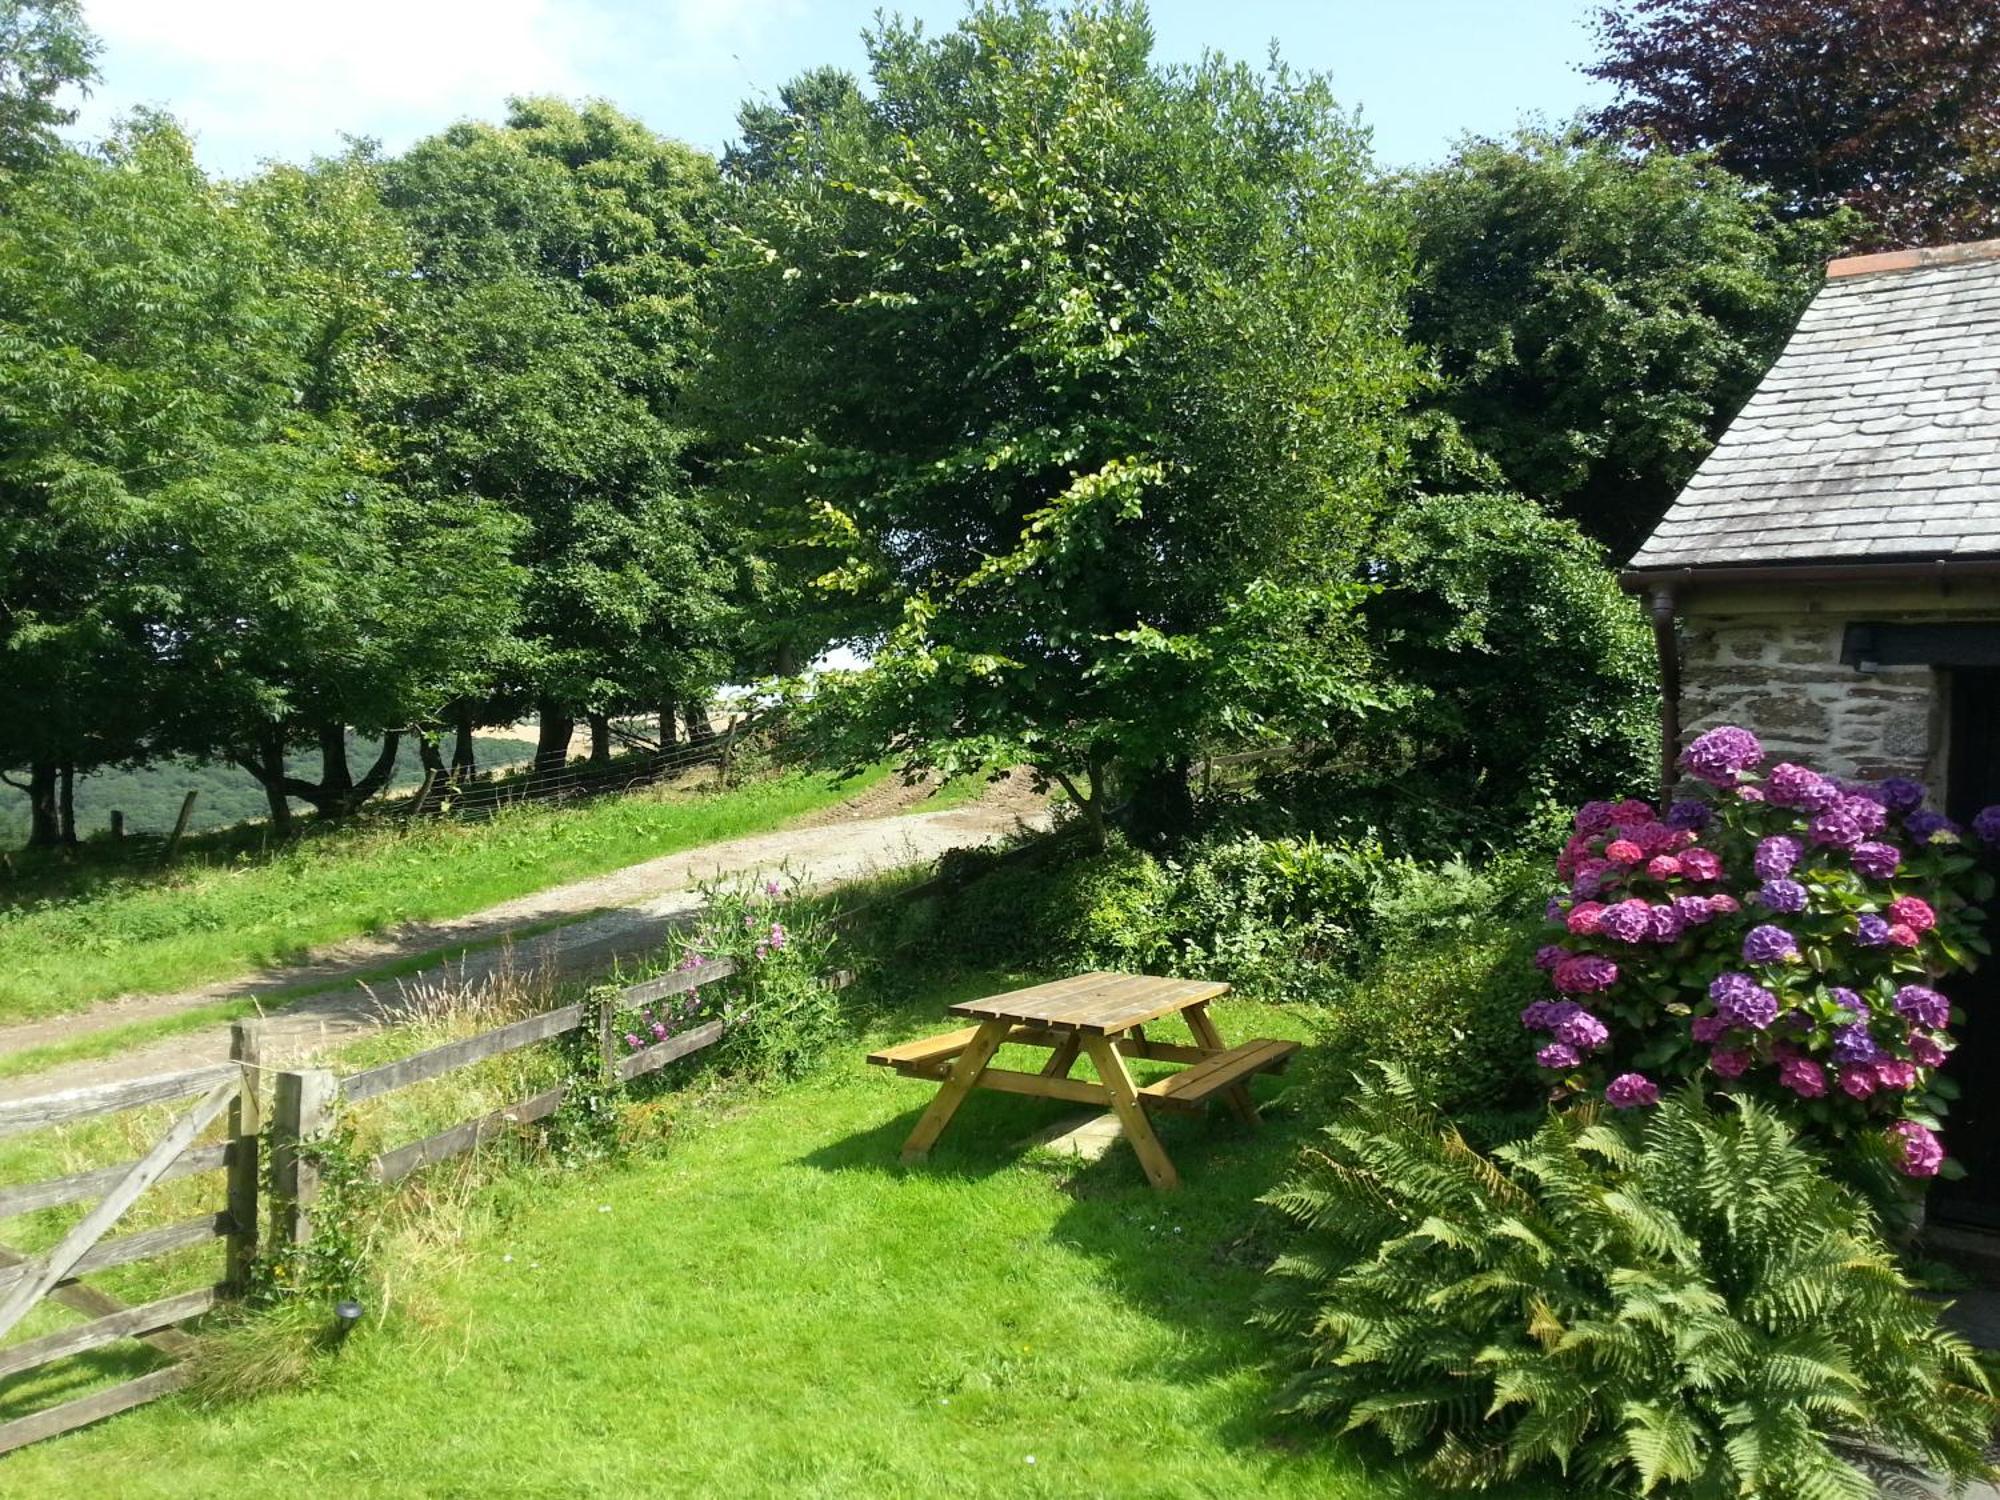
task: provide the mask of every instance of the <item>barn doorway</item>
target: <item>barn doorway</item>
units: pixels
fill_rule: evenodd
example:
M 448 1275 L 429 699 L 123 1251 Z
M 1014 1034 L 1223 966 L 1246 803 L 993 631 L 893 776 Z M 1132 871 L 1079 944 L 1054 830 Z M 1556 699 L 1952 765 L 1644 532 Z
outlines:
M 2000 1077 L 2000 952 L 1949 986 L 1951 998 L 1969 1017 L 1959 1033 L 1959 1045 L 1944 1071 L 1961 1090 L 1946 1122 L 1946 1147 L 1967 1169 L 1963 1181 L 1937 1181 L 1929 1198 L 1929 1212 L 1940 1221 L 2000 1230 L 2000 1089 L 1993 1086 Z M 1964 667 L 1950 671 L 1950 727 L 1944 810 L 1964 826 L 1981 808 L 2000 803 L 2000 667 Z M 2000 937 L 2000 911 L 1989 914 L 1988 938 Z

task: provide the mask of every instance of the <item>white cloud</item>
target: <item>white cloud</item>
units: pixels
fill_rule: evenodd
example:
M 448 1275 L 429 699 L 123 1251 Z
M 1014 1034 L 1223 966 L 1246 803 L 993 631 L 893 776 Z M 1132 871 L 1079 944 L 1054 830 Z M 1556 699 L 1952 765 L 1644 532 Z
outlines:
M 338 148 L 341 131 L 380 136 L 393 148 L 466 115 L 494 116 L 510 93 L 588 93 L 589 60 L 615 42 L 601 12 L 580 0 L 140 0 L 87 0 L 86 21 L 104 39 L 104 83 L 80 125 L 95 134 L 116 114 L 139 103 L 166 106 L 195 132 L 204 159 L 224 170 L 243 170 L 265 157 L 295 158 Z M 680 0 L 683 10 L 729 9 Z

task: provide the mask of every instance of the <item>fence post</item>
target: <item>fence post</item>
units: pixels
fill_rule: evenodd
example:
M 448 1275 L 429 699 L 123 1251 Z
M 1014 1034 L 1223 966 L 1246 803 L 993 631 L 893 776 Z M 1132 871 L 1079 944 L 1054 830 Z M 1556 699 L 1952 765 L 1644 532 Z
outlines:
M 125 837 L 125 815 L 123 811 L 113 809 L 110 814 L 110 836 L 115 841 L 122 841 Z
M 719 777 L 720 785 L 725 788 L 730 787 L 733 755 L 737 732 L 737 726 L 733 725 L 725 732 L 719 767 Z
M 198 789 L 191 789 L 186 794 L 174 827 L 165 847 L 163 858 L 164 862 L 171 862 L 175 855 L 179 844 L 186 833 L 198 795 Z
M 598 995 L 596 1006 L 596 1028 L 600 1078 L 607 1086 L 616 1080 L 616 1057 L 613 1035 L 617 996 L 612 991 Z
M 242 1067 L 239 1094 L 231 1109 L 229 1124 L 230 1163 L 227 1178 L 227 1207 L 231 1222 L 226 1259 L 226 1283 L 239 1295 L 246 1289 L 259 1238 L 260 1157 L 262 1120 L 261 1099 L 261 1021 L 239 1018 L 232 1023 L 230 1057 Z
M 274 1182 L 273 1223 L 275 1239 L 287 1246 L 307 1244 L 311 1235 L 310 1211 L 318 1196 L 319 1176 L 317 1167 L 306 1157 L 305 1145 L 326 1133 L 338 1094 L 338 1080 L 326 1069 L 278 1072 L 275 1079 L 272 1134 Z

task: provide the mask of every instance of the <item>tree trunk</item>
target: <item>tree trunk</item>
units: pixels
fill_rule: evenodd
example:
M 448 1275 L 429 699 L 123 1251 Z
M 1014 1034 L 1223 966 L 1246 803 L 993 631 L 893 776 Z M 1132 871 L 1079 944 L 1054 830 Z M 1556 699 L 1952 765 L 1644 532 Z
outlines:
M 697 745 L 715 737 L 715 732 L 709 717 L 707 704 L 699 699 L 688 701 L 685 710 L 689 741 Z
M 1135 845 L 1156 851 L 1182 841 L 1192 833 L 1196 813 L 1189 783 L 1190 760 L 1184 756 L 1163 759 L 1137 771 L 1133 779 L 1131 798 L 1125 821 L 1127 830 Z
M 537 747 L 532 769 L 538 773 L 558 771 L 567 765 L 570 740 L 574 729 L 574 718 L 552 699 L 544 699 L 538 702 L 538 724 Z
M 78 842 L 75 819 L 74 796 L 75 769 L 73 763 L 64 762 L 60 767 L 59 780 L 59 818 L 61 843 L 67 847 L 74 847 Z
M 417 734 L 420 764 L 427 773 L 440 776 L 445 773 L 445 766 L 440 749 L 438 737 L 434 734 L 419 730 Z
M 289 839 L 294 832 L 293 814 L 285 788 L 285 744 L 282 732 L 274 730 L 264 736 L 260 748 L 262 770 L 258 777 L 266 794 L 269 825 L 274 836 L 281 840 Z
M 677 704 L 672 696 L 661 698 L 658 713 L 658 742 L 661 750 L 666 750 L 675 746 L 679 740 Z
M 50 848 L 61 844 L 61 822 L 58 801 L 58 770 L 55 762 L 33 761 L 30 766 L 29 796 L 30 816 L 29 848 Z
M 346 725 L 339 722 L 323 722 L 316 728 L 323 766 L 319 786 L 329 805 L 344 802 L 354 786 L 347 756 Z
M 469 778 L 476 772 L 473 710 L 468 702 L 460 702 L 456 709 L 455 737 L 451 768 L 454 777 Z
M 589 760 L 591 765 L 598 767 L 608 766 L 611 758 L 610 729 L 608 716 L 600 713 L 591 713 L 587 715 L 590 734 L 590 747 Z

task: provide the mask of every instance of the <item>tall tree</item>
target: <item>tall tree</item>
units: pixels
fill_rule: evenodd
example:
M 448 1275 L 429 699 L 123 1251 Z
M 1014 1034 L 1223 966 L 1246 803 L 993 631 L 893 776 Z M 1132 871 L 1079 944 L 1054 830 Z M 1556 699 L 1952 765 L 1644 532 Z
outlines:
M 1604 56 L 1586 71 L 1619 87 L 1617 99 L 1599 118 L 1603 129 L 1637 133 L 1675 152 L 1712 151 L 1731 170 L 1774 189 L 1783 211 L 1794 216 L 1823 215 L 1842 203 L 1858 212 L 1852 243 L 1865 249 L 1932 244 L 2000 235 L 2000 14 L 1990 0 L 1625 0 L 1599 9 L 1597 31 Z
M 72 123 L 77 113 L 60 100 L 64 89 L 85 88 L 97 78 L 95 61 L 100 45 L 85 26 L 77 0 L 0 0 L 0 173 L 22 170 L 47 160 L 58 148 L 54 129 Z
M 979 5 L 956 30 L 935 39 L 894 21 L 868 37 L 874 88 L 782 142 L 783 162 L 738 197 L 710 401 L 738 456 L 732 474 L 771 541 L 873 645 L 869 671 L 819 685 L 817 718 L 856 761 L 891 751 L 911 765 L 962 769 L 996 757 L 1025 761 L 1064 785 L 1099 831 L 1121 780 L 1147 823 L 1172 819 L 1176 765 L 1202 744 L 1336 718 L 1358 707 L 1344 661 L 1360 545 L 1388 482 L 1413 365 L 1399 337 L 1405 247 L 1369 176 L 1365 138 L 1316 81 L 1209 60 L 1189 71 L 1154 68 L 1144 10 L 1123 2 L 1052 9 L 1023 2 Z
M 1411 335 L 1431 351 L 1442 379 L 1427 403 L 1435 417 L 1427 483 L 1448 490 L 1484 485 L 1518 490 L 1569 516 L 1621 558 L 1649 531 L 1768 368 L 1818 284 L 1820 265 L 1840 229 L 1815 220 L 1785 225 L 1771 215 L 1759 190 L 1702 156 L 1638 155 L 1573 135 L 1530 131 L 1509 142 L 1470 140 L 1443 165 L 1409 180 L 1405 196 L 1417 237 L 1418 279 L 1412 302 Z
M 680 409 L 682 388 L 701 347 L 698 293 L 717 178 L 712 160 L 654 134 L 608 105 L 516 100 L 504 125 L 462 124 L 421 143 L 387 169 L 389 199 L 416 239 L 418 282 L 397 389 L 384 423 L 396 432 L 397 473 L 420 493 L 440 500 L 474 495 L 503 504 L 521 523 L 514 558 L 527 572 L 520 638 L 495 688 L 533 704 L 542 719 L 541 764 L 561 763 L 575 718 L 649 709 L 703 693 L 728 666 L 737 570 L 728 534 L 696 491 L 692 432 Z

